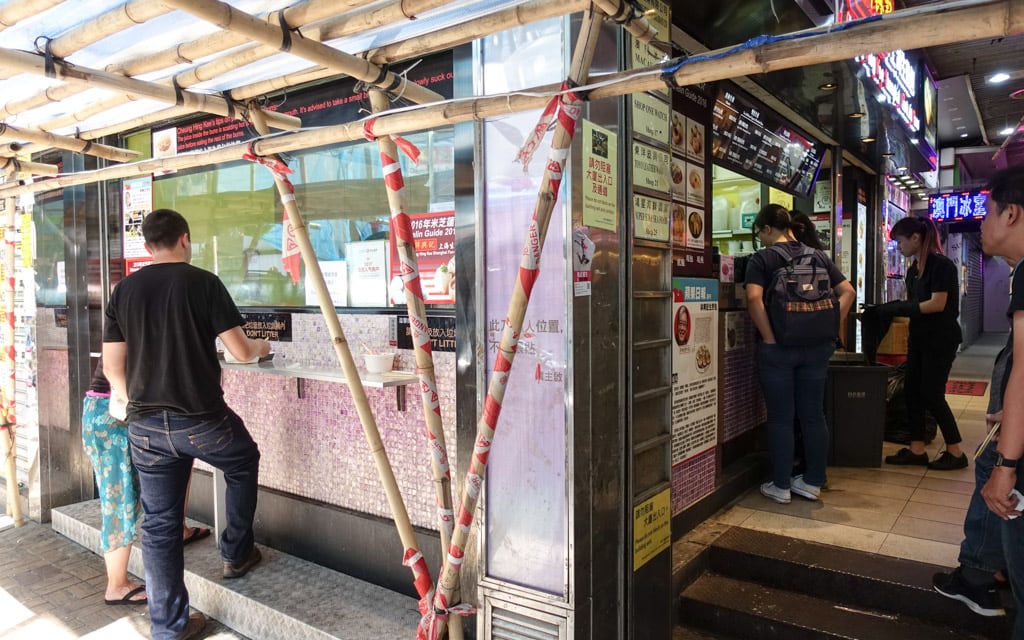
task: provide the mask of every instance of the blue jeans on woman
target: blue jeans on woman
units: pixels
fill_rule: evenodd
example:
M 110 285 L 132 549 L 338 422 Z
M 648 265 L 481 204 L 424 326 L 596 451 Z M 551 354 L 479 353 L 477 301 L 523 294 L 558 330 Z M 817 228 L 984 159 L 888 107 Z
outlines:
M 253 524 L 257 500 L 259 451 L 239 416 L 229 409 L 220 417 L 199 419 L 164 412 L 129 423 L 132 458 L 139 475 L 144 515 L 142 546 L 153 640 L 178 640 L 188 624 L 189 601 L 184 582 L 183 527 L 186 490 L 194 459 L 198 458 L 224 472 L 227 487 L 226 502 L 227 523 L 220 540 L 220 552 L 224 560 L 238 564 L 248 557 L 254 543 Z
M 760 343 L 757 356 L 760 379 L 767 410 L 767 429 L 772 481 L 777 488 L 790 489 L 794 452 L 794 418 L 799 417 L 802 431 L 806 469 L 803 480 L 809 485 L 821 487 L 825 480 L 829 435 L 824 414 L 824 399 L 828 362 L 835 348 L 833 344 L 799 347 Z

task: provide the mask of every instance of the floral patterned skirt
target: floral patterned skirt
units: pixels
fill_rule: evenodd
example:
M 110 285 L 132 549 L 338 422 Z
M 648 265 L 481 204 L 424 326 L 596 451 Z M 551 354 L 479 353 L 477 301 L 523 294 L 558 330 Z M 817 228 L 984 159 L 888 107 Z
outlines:
M 109 415 L 109 398 L 98 396 L 85 396 L 83 404 L 82 433 L 84 448 L 92 463 L 99 495 L 102 517 L 100 545 L 102 551 L 106 552 L 123 547 L 137 540 L 142 511 L 139 500 L 139 486 L 137 474 L 130 458 L 127 423 L 119 421 Z

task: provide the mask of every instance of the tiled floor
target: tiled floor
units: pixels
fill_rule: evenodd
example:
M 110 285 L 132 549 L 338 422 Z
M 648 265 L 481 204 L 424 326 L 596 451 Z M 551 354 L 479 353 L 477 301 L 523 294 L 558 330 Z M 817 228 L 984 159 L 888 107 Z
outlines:
M 713 518 L 719 522 L 860 550 L 947 566 L 956 566 L 963 521 L 974 485 L 973 461 L 969 468 L 956 471 L 934 471 L 921 467 L 903 467 L 882 464 L 879 468 L 857 468 L 829 467 L 827 486 L 818 502 L 807 501 L 795 496 L 790 505 L 781 505 L 764 498 L 755 487 Z M 984 396 L 949 395 L 947 399 L 956 416 L 964 442 L 962 446 L 969 456 L 986 434 L 984 415 L 988 402 L 988 393 Z M 951 378 L 988 381 L 994 357 L 1005 340 L 1005 335 L 986 335 L 957 357 Z M 930 457 L 935 457 L 943 447 L 941 435 L 928 447 Z M 883 456 L 893 453 L 902 446 L 886 442 L 883 446 Z

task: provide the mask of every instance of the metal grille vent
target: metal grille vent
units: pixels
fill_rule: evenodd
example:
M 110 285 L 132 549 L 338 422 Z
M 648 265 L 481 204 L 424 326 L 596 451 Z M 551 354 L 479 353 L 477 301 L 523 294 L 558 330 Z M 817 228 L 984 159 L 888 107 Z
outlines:
M 501 609 L 493 609 L 492 613 L 491 626 L 493 640 L 559 640 L 560 636 L 558 625 L 528 617 L 524 615 Z

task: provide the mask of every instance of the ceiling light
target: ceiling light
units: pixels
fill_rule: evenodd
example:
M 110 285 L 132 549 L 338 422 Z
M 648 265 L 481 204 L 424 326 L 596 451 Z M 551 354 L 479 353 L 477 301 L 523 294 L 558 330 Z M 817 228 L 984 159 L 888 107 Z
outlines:
M 908 168 L 907 166 L 901 166 L 896 168 L 900 172 L 905 172 L 909 169 Z
M 822 91 L 831 91 L 837 89 L 837 84 L 830 82 L 822 84 L 818 88 Z
M 890 158 L 894 157 L 894 154 L 891 152 L 885 152 L 881 154 L 883 158 Z
M 1006 81 L 1010 79 L 1010 75 L 1005 72 L 997 72 L 988 78 L 988 82 L 992 84 L 998 84 Z
M 1016 130 L 1016 128 L 1014 127 L 1007 127 L 1000 131 L 998 135 L 1005 136 L 1009 136 L 1013 134 Z
M 917 138 L 911 138 L 910 141 L 911 143 L 916 145 L 917 144 L 919 143 L 919 139 Z
M 871 136 L 869 136 L 861 138 L 861 142 L 866 143 L 874 142 L 875 138 Z
M 969 134 L 965 132 L 960 134 L 960 138 L 968 138 L 969 136 Z
M 865 114 L 862 112 L 856 111 L 858 112 L 853 112 L 849 114 L 848 115 L 849 118 L 854 119 L 858 119 L 864 117 Z

